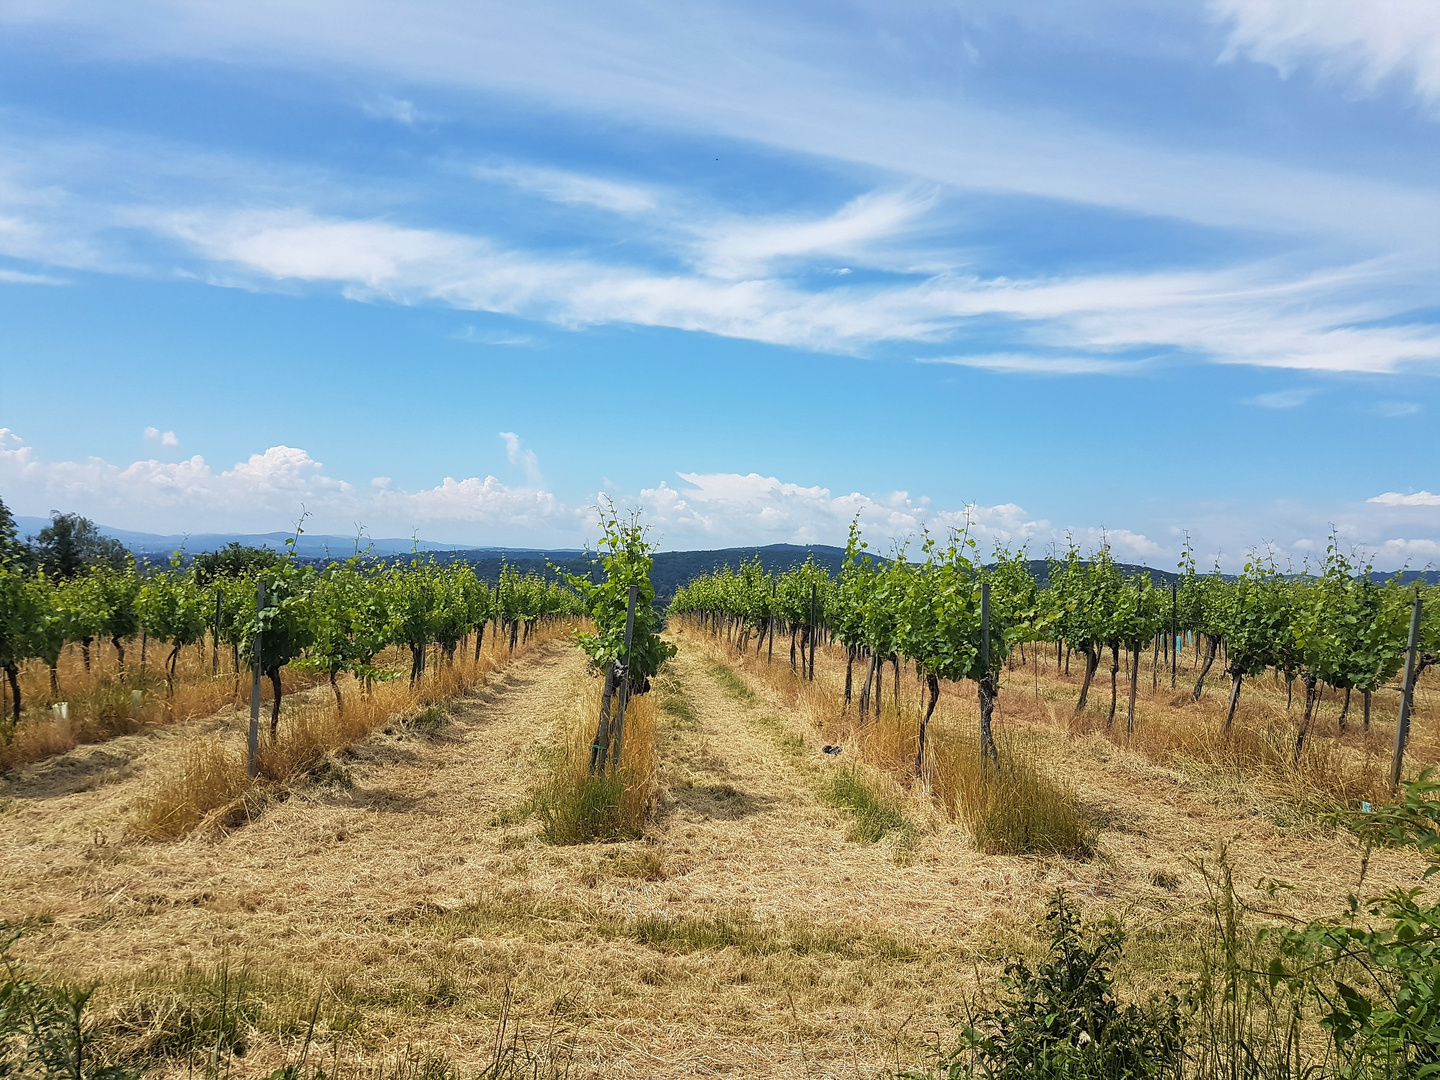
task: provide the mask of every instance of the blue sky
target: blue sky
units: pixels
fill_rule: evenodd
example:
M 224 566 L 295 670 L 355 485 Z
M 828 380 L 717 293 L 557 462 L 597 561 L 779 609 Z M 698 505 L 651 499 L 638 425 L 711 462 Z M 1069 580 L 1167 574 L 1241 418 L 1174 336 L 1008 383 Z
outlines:
M 73 508 L 116 527 L 162 532 L 270 531 L 309 513 L 310 530 L 472 543 L 573 546 L 585 540 L 597 496 L 642 508 L 666 548 L 840 540 L 857 512 L 877 542 L 959 524 L 1039 555 L 1068 536 L 1153 565 L 1172 566 L 1184 536 L 1231 568 L 1261 542 L 1294 564 L 1322 551 L 1330 528 L 1387 567 L 1440 563 L 1436 370 L 1440 351 L 1440 10 L 1428 0 L 1361 6 L 1342 0 L 1095 1 L 1087 4 L 913 3 L 394 3 L 0 0 L 0 495 L 21 515 Z

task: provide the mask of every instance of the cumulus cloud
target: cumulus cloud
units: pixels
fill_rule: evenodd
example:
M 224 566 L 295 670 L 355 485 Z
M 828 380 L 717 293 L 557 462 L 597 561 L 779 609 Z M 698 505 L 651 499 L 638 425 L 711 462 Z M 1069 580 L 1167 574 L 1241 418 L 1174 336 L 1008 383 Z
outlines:
M 1236 570 L 1246 551 L 1270 536 L 1278 558 L 1299 564 L 1322 549 L 1331 527 L 1346 544 L 1374 555 L 1381 570 L 1431 559 L 1438 540 L 1415 534 L 1416 507 L 1440 507 L 1440 497 L 1426 492 L 1377 496 L 1366 503 L 1320 509 L 1289 503 L 1192 511 L 1182 522 L 1126 522 L 1130 527 L 1050 520 L 1014 503 L 946 503 L 902 490 L 874 492 L 842 491 L 753 472 L 680 472 L 675 479 L 636 491 L 613 490 L 600 494 L 622 507 L 639 507 L 665 549 L 698 549 L 778 543 L 843 544 L 851 521 L 858 516 L 872 550 L 887 554 L 895 544 L 915 543 L 923 529 L 943 538 L 951 529 L 968 531 L 986 556 L 996 544 L 1039 558 L 1073 544 L 1087 552 L 1106 544 L 1121 560 L 1170 567 L 1187 532 L 1206 566 L 1218 551 L 1225 569 Z M 509 484 L 493 476 L 445 477 L 436 486 L 409 490 L 382 476 L 358 487 L 334 475 L 302 448 L 279 445 L 218 470 L 198 454 L 174 463 L 148 459 L 120 465 L 95 458 L 79 461 L 45 461 L 14 432 L 0 427 L 0 492 L 18 513 L 42 513 L 54 506 L 83 513 L 109 526 L 154 532 L 267 531 L 308 511 L 313 532 L 351 533 L 357 521 L 373 536 L 419 534 L 426 539 L 465 545 L 512 543 L 568 548 L 593 539 L 593 497 L 570 501 L 546 489 L 538 478 L 539 463 L 514 432 L 500 434 L 512 464 L 528 473 L 525 484 Z
M 199 454 L 173 464 L 150 459 L 121 466 L 94 457 L 85 461 L 44 461 L 14 432 L 0 427 L 0 481 L 9 502 L 41 508 L 64 505 L 113 526 L 148 531 L 263 530 L 266 522 L 291 521 L 303 509 L 314 515 L 315 528 L 349 530 L 354 521 L 403 536 L 415 527 L 473 542 L 475 530 L 492 531 L 502 536 L 550 534 L 570 544 L 580 518 L 550 493 L 531 486 L 510 486 L 493 477 L 446 478 L 436 487 L 409 492 L 380 477 L 365 492 L 332 475 L 304 449 L 279 445 L 218 471 Z
M 144 437 L 150 441 L 158 441 L 162 446 L 171 447 L 179 447 L 179 441 L 174 431 L 166 431 L 162 432 L 154 426 L 150 426 L 144 429 Z
M 1366 500 L 1370 503 L 1393 507 L 1440 507 L 1440 494 L 1433 494 L 1426 490 L 1409 494 L 1403 494 L 1396 492 L 1387 492 Z
M 1059 528 L 1012 503 L 988 506 L 972 503 L 953 508 L 936 507 L 930 499 L 903 491 L 869 494 L 854 492 L 836 494 L 824 486 L 807 486 L 756 473 L 680 473 L 681 487 L 664 483 L 641 491 L 637 501 L 668 547 L 714 547 L 785 542 L 799 544 L 843 544 L 850 524 L 857 517 L 873 547 L 918 540 L 923 529 L 942 536 L 954 529 L 968 532 L 987 554 L 993 545 L 1028 549 L 1037 556 L 1053 547 L 1063 548 L 1070 538 L 1089 550 L 1107 542 L 1120 558 L 1144 560 L 1162 552 L 1162 547 L 1141 533 L 1095 527 Z
M 1390 539 L 1381 544 L 1381 552 L 1384 563 L 1390 566 L 1412 565 L 1423 560 L 1427 562 L 1440 556 L 1440 543 L 1432 539 Z
M 1326 79 L 1345 80 L 1367 94 L 1389 79 L 1404 80 L 1415 95 L 1440 116 L 1440 14 L 1432 0 L 1386 0 L 1382 3 L 1357 3 L 1352 0 L 1211 0 L 1210 12 L 1231 26 L 1225 60 L 1241 56 L 1274 66 L 1284 75 L 1301 66 L 1312 66 Z

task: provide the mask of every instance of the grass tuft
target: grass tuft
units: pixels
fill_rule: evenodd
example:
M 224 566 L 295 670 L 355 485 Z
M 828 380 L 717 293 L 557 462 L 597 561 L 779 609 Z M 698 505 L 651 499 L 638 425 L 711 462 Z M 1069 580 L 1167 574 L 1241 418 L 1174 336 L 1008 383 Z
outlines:
M 174 838 L 187 834 L 216 812 L 236 807 L 253 787 L 253 782 L 247 777 L 244 764 L 214 738 L 196 738 L 185 745 L 169 769 L 165 770 L 151 790 L 141 801 L 135 825 L 139 832 L 158 838 Z
M 850 813 L 854 819 L 849 838 L 856 842 L 877 843 L 892 831 L 905 839 L 913 838 L 914 829 L 903 813 L 896 797 L 879 791 L 873 782 L 863 777 L 858 769 L 848 768 L 835 772 L 823 794 L 826 804 Z
M 566 776 L 560 777 L 536 793 L 534 800 L 535 811 L 541 822 L 543 836 L 547 842 L 559 845 L 577 844 L 598 840 L 635 839 L 641 834 L 640 826 L 624 813 L 625 783 L 621 777 L 605 776 L 587 776 L 578 786 Z
M 656 732 L 663 691 L 632 697 L 624 718 L 621 766 L 602 775 L 590 775 L 591 750 L 601 698 L 600 679 L 590 679 L 561 727 L 562 750 L 552 756 L 550 779 L 535 791 L 530 804 L 541 822 L 543 839 L 555 845 L 639 838 L 658 801 L 660 772 L 656 743 Z
M 738 700 L 746 702 L 753 702 L 757 701 L 757 696 L 747 683 L 727 665 L 713 662 L 708 665 L 709 672 L 726 692 Z
M 1023 855 L 1032 854 L 1087 858 L 1093 854 L 1098 828 L 1068 784 L 1052 779 L 1040 768 L 1023 742 L 1009 741 L 1001 747 L 999 766 L 991 765 L 979 752 L 978 741 L 952 735 L 935 741 L 932 785 L 953 816 L 967 824 L 976 847 L 987 854 Z

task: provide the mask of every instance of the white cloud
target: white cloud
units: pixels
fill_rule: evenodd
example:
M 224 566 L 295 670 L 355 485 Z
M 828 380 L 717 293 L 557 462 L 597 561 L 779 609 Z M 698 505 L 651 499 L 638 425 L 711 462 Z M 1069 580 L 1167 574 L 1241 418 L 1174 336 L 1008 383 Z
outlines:
M 67 282 L 52 276 L 23 272 L 10 269 L 0 268 L 0 283 L 9 284 L 36 285 L 63 285 Z
M 327 218 L 296 210 L 154 215 L 153 224 L 209 259 L 276 282 L 334 283 L 351 298 L 443 303 L 457 308 L 518 315 L 572 326 L 619 322 L 676 328 L 842 353 L 859 353 L 879 343 L 944 343 L 972 319 L 1006 319 L 1014 336 L 1042 350 L 1083 347 L 1099 356 L 1002 354 L 948 359 L 1006 370 L 1070 373 L 1131 370 L 1135 364 L 1112 359 L 1116 352 L 1163 349 L 1222 362 L 1309 370 L 1384 373 L 1440 358 L 1440 326 L 1377 321 L 1411 302 L 1405 288 L 1385 292 L 1386 272 L 1372 265 L 1294 276 L 1273 265 L 1197 273 L 1153 273 L 1031 280 L 985 279 L 949 271 L 911 280 L 805 289 L 780 276 L 733 280 L 697 274 L 658 274 L 631 266 L 510 251 L 488 239 L 443 230 L 410 228 L 384 221 Z
M 579 517 L 561 505 L 552 493 L 530 487 L 511 487 L 491 476 L 457 480 L 448 476 L 436 487 L 408 492 L 379 477 L 363 492 L 329 473 L 303 449 L 277 445 L 217 473 L 200 454 L 172 464 L 149 459 L 121 466 L 101 460 L 46 462 L 11 431 L 0 427 L 0 482 L 8 502 L 41 510 L 58 505 L 81 512 L 111 526 L 146 531 L 262 531 L 277 521 L 291 522 L 302 508 L 312 514 L 315 529 L 348 532 L 356 521 L 398 536 L 423 527 L 435 539 L 452 538 L 472 542 L 502 537 L 546 538 L 573 544 Z
M 1246 404 L 1268 409 L 1285 410 L 1297 408 L 1305 404 L 1314 397 L 1316 390 L 1308 388 L 1297 388 L 1259 394 L 1246 400 Z
M 505 442 L 507 458 L 511 465 L 519 467 L 524 471 L 528 483 L 534 486 L 542 482 L 538 458 L 534 451 L 523 447 L 519 436 L 512 432 L 500 432 L 499 437 Z
M 144 437 L 150 441 L 157 441 L 162 445 L 168 447 L 179 447 L 179 441 L 174 431 L 161 432 L 158 428 L 151 426 L 144 429 Z
M 1143 361 L 1114 360 L 1101 357 L 1012 354 L 983 354 L 920 358 L 923 363 L 948 364 L 1004 373 L 1050 375 L 1118 374 L 1140 371 L 1145 365 Z
M 1138 135 L 1127 138 L 1076 117 L 1079 108 L 994 107 L 956 85 L 951 43 L 912 5 L 850 5 L 839 18 L 824 8 L 697 3 L 666 10 L 644 0 L 598 5 L 551 0 L 508 6 L 502 19 L 488 6 L 420 0 L 409 3 L 316 1 L 300 9 L 278 0 L 221 6 L 201 0 L 133 0 L 119 18 L 112 7 L 87 0 L 12 0 L 0 8 L 0 25 L 40 27 L 62 36 L 70 50 L 147 59 L 179 57 L 355 77 L 357 73 L 378 84 L 423 86 L 520 99 L 587 118 L 684 132 L 693 141 L 712 135 L 976 191 L 1001 191 L 1163 216 L 1215 226 L 1387 240 L 1422 251 L 1440 227 L 1440 204 L 1432 191 L 1393 184 L 1378 166 L 1373 179 L 1270 164 L 1263 155 L 1226 154 L 1208 139 L 1192 149 Z M 1156 5 L 1134 4 L 1131 18 L 1103 19 L 1088 5 L 1084 21 L 1097 28 L 1092 46 L 1130 47 L 1125 37 L 1151 41 Z M 1393 0 L 1385 5 L 1357 4 L 1343 23 L 1351 27 L 1383 5 L 1425 14 L 1427 0 Z M 1173 36 L 1197 36 L 1185 7 L 1176 7 Z M 1408 30 L 1413 20 L 1377 16 L 1370 20 Z M 1349 0 L 1329 0 L 1320 10 L 1337 10 Z
M 825 256 L 875 264 L 871 255 L 877 245 L 891 246 L 918 223 L 919 219 L 937 203 L 938 193 L 873 191 L 854 198 L 828 217 L 817 219 L 768 220 L 722 219 L 701 228 L 696 259 L 706 272 L 722 278 L 741 278 L 767 274 L 775 262 Z
M 1425 507 L 1440 506 L 1440 494 L 1433 494 L 1427 490 L 1409 494 L 1403 494 L 1396 492 L 1389 492 L 1367 499 L 1368 503 L 1394 507 Z
M 650 187 L 557 169 L 509 163 L 510 164 L 474 166 L 472 173 L 477 179 L 508 184 L 560 204 L 592 207 L 624 215 L 633 215 L 656 209 L 659 199 L 656 191 Z
M 363 112 L 372 119 L 389 120 L 412 128 L 428 117 L 424 116 L 412 101 L 396 98 L 389 95 L 381 94 L 362 103 L 361 107 Z
M 1387 566 L 1394 567 L 1405 564 L 1412 564 L 1419 560 L 1432 560 L 1440 556 L 1440 543 L 1432 539 L 1392 539 L 1384 542 L 1382 546 L 1382 556 Z
M 1119 558 L 1148 559 L 1163 549 L 1138 532 L 1087 527 L 1059 529 L 1012 503 L 987 506 L 971 503 L 951 509 L 936 507 L 927 497 L 914 497 L 903 491 L 867 495 L 855 492 L 836 495 L 823 486 L 805 486 L 754 473 L 679 473 L 684 486 L 677 488 L 665 483 L 641 491 L 636 501 L 669 549 L 776 543 L 843 544 L 850 524 L 857 515 L 873 550 L 886 554 L 891 543 L 917 542 L 923 528 L 942 536 L 952 529 L 967 529 L 987 556 L 993 544 L 1028 549 L 1037 557 L 1054 546 L 1064 547 L 1067 533 L 1088 550 L 1108 541 Z
M 1349 81 L 1366 93 L 1374 92 L 1381 83 L 1391 78 L 1407 81 L 1414 94 L 1433 109 L 1440 106 L 1440 8 L 1431 0 L 1386 0 L 1366 3 L 1353 0 L 1210 0 L 1210 11 L 1231 26 L 1225 59 L 1242 56 L 1276 67 L 1284 76 L 1300 66 L 1313 65 L 1324 78 Z
M 676 485 L 665 482 L 634 493 L 608 492 L 620 507 L 640 507 L 666 550 L 788 543 L 843 544 L 851 520 L 858 514 L 872 549 L 883 554 L 928 528 L 934 536 L 967 527 L 985 556 L 996 543 L 1040 557 L 1073 543 L 1088 552 L 1107 542 L 1120 560 L 1164 567 L 1173 566 L 1184 532 L 1189 532 L 1206 567 L 1219 550 L 1224 568 L 1235 571 L 1247 550 L 1269 537 L 1280 537 L 1276 552 L 1285 566 L 1323 549 L 1332 522 L 1343 542 L 1373 553 L 1381 570 L 1431 558 L 1439 540 L 1413 535 L 1415 507 L 1440 506 L 1440 495 L 1386 495 L 1361 504 L 1317 508 L 1282 502 L 1246 507 L 1187 507 L 1183 519 L 1116 528 L 1084 523 L 1056 524 L 1013 503 L 936 505 L 931 498 L 904 491 L 843 493 L 756 473 L 684 472 Z M 372 536 L 418 534 L 424 539 L 471 545 L 506 543 L 569 548 L 594 537 L 589 498 L 573 504 L 536 483 L 509 485 L 493 477 L 445 478 L 433 487 L 407 490 L 382 476 L 359 488 L 329 472 L 302 449 L 278 445 L 218 471 L 199 455 L 174 463 L 146 460 L 119 466 L 94 457 L 84 461 L 44 461 L 16 434 L 0 427 L 0 488 L 12 509 L 23 514 L 58 508 L 80 512 L 109 526 L 154 532 L 264 531 L 294 521 L 303 509 L 311 514 L 310 531 L 349 534 L 362 522 Z M 513 432 L 502 435 L 514 463 L 527 470 L 533 458 Z
M 468 325 L 452 336 L 454 340 L 463 341 L 468 343 L 510 347 L 527 347 L 535 344 L 535 340 L 531 335 L 495 330 L 480 330 L 473 326 Z

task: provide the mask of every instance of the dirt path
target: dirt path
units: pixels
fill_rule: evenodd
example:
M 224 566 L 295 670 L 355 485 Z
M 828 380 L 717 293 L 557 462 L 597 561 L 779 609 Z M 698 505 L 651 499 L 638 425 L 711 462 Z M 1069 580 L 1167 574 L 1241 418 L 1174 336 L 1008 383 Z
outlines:
M 362 925 L 417 906 L 453 904 L 473 890 L 476 862 L 494 851 L 487 824 L 503 806 L 523 798 L 529 774 L 515 765 L 534 759 L 582 666 L 576 650 L 556 645 L 501 672 L 479 693 L 452 703 L 453 720 L 431 737 L 395 726 L 342 755 L 352 785 L 308 786 L 223 840 L 201 837 L 170 845 L 125 839 L 126 810 L 142 795 L 149 776 L 180 740 L 115 740 L 104 747 L 114 781 L 79 790 L 62 782 L 46 797 L 36 797 L 38 775 L 26 775 L 5 794 L 10 804 L 0 819 L 0 846 L 6 850 L 1 918 L 34 925 L 26 951 L 42 962 L 100 976 L 157 963 L 208 962 L 219 949 L 266 956 L 283 964 L 328 957 Z M 43 766 L 62 779 L 72 770 L 63 759 Z M 108 927 L 105 934 L 72 933 L 97 924 Z

